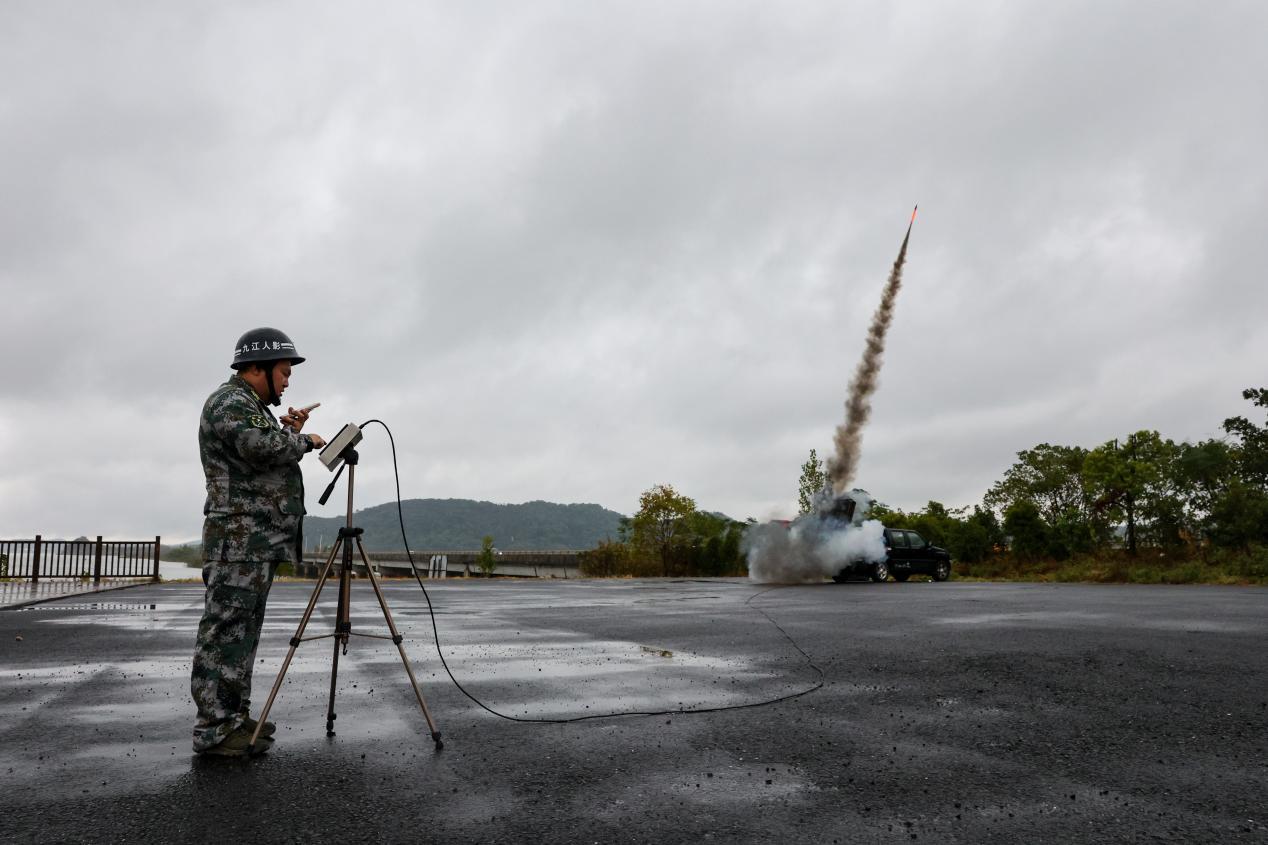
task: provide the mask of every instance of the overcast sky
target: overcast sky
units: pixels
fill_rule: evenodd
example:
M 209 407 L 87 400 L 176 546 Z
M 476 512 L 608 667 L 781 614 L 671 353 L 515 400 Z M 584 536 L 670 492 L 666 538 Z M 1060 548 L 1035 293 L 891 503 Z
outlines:
M 9 1 L 0 17 L 0 536 L 198 537 L 204 491 L 195 433 L 203 399 L 228 376 L 234 340 L 253 325 L 281 327 L 307 357 L 285 398 L 295 405 L 321 401 L 309 429 L 330 437 L 343 422 L 382 417 L 397 436 L 403 496 L 598 503 L 628 515 L 645 488 L 668 482 L 707 509 L 758 519 L 795 513 L 799 467 L 811 448 L 827 453 L 865 333 L 914 202 L 921 206 L 857 481 L 891 506 L 973 505 L 1021 450 L 1045 441 L 1090 447 L 1145 427 L 1177 440 L 1218 437 L 1223 418 L 1252 410 L 1239 391 L 1268 384 L 1266 4 L 1259 2 L 693 2 L 65 3 Z M 362 448 L 359 506 L 392 498 L 388 440 L 374 427 Z M 328 475 L 311 457 L 305 466 L 310 513 Z

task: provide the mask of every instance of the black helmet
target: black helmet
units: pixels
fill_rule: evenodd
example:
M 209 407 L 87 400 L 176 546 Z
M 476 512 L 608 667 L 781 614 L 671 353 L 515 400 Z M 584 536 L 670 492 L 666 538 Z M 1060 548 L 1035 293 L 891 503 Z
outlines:
M 289 360 L 293 367 L 301 363 L 306 359 L 297 355 L 295 345 L 287 335 L 279 330 L 268 327 L 259 327 L 246 332 L 237 342 L 231 367 L 237 370 L 254 363 L 258 364 L 281 360 Z

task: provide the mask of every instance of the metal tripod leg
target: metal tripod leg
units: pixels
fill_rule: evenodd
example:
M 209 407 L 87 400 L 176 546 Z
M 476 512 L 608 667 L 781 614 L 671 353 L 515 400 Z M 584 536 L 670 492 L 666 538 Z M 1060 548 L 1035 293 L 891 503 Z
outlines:
M 402 644 L 403 638 L 396 627 L 371 563 L 367 557 L 359 535 L 356 539 L 357 549 L 366 568 L 373 589 L 383 612 L 393 642 L 397 647 L 410 682 L 426 721 L 437 750 L 444 748 L 441 737 L 427 706 Z
M 253 748 L 260 735 L 261 730 L 278 694 L 280 687 L 312 614 L 333 565 L 335 558 L 345 541 L 341 537 L 332 547 L 331 552 L 326 561 L 295 634 L 290 641 L 290 647 L 275 681 L 251 738 L 250 746 Z
M 392 640 L 397 646 L 411 684 L 428 725 L 437 750 L 444 747 L 401 643 L 403 639 L 394 623 L 374 571 L 360 540 L 362 529 L 352 526 L 354 478 L 358 456 L 349 446 L 341 454 L 348 471 L 347 524 L 342 528 L 321 573 L 320 577 L 294 637 L 251 739 L 252 751 L 277 696 L 284 677 L 312 614 L 321 592 L 330 575 L 336 556 L 342 552 L 338 606 L 335 633 L 308 639 L 335 638 L 327 717 L 327 736 L 333 736 L 334 702 L 337 689 L 337 674 L 341 645 L 345 652 L 351 635 L 350 610 L 350 585 L 353 567 L 351 543 L 354 539 L 391 633 L 391 638 L 368 633 L 357 635 Z M 320 501 L 323 505 L 334 485 L 333 481 Z
M 352 545 L 345 540 L 343 562 L 341 566 L 332 665 L 326 726 L 326 737 L 334 737 L 333 724 L 336 718 L 334 707 L 337 685 L 337 676 L 341 645 L 346 650 L 351 630 L 350 617 L 350 583 L 352 566 L 351 559 Z

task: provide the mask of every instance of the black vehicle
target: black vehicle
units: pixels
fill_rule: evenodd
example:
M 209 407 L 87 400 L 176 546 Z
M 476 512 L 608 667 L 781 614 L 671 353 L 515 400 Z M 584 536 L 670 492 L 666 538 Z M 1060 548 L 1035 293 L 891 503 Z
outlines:
M 887 555 L 887 559 L 873 564 L 862 561 L 851 562 L 832 577 L 835 582 L 842 583 L 853 577 L 866 576 L 877 582 L 882 582 L 891 576 L 897 581 L 904 582 L 913 574 L 929 574 L 934 581 L 946 581 L 951 575 L 951 558 L 946 550 L 932 545 L 916 532 L 910 530 L 885 528 L 884 533 Z

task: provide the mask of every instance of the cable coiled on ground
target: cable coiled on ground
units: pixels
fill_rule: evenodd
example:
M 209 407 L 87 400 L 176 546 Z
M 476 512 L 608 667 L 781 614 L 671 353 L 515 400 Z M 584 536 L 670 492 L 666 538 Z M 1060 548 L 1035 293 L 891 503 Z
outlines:
M 387 424 L 378 419 L 371 419 L 361 425 L 362 430 L 371 423 L 377 423 L 387 432 L 391 448 L 396 491 L 396 501 L 402 537 L 411 570 L 425 597 L 439 659 L 450 680 L 459 691 L 475 704 L 492 715 L 509 721 L 526 723 L 561 724 L 624 717 L 710 713 L 763 707 L 803 697 L 823 687 L 825 683 L 825 673 L 789 634 L 769 614 L 753 603 L 756 598 L 778 588 L 773 586 L 747 597 L 745 604 L 764 616 L 805 660 L 807 666 L 816 673 L 816 681 L 806 688 L 792 693 L 748 703 L 708 707 L 653 710 L 635 710 L 561 718 L 521 717 L 503 713 L 487 705 L 466 689 L 454 675 L 448 664 L 441 646 L 434 610 L 429 594 L 414 561 L 404 525 L 399 476 L 394 438 Z

